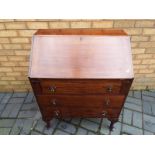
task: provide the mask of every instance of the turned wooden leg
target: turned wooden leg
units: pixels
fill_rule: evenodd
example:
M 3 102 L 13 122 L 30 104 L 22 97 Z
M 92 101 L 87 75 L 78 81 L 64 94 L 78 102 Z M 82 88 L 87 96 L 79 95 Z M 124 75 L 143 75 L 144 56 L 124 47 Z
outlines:
M 114 123 L 116 122 L 111 121 L 109 128 L 110 131 L 112 131 L 114 127 Z
M 51 121 L 46 121 L 46 126 L 48 130 L 51 126 L 50 123 L 50 122 Z
M 119 120 L 111 120 L 110 127 L 109 125 L 109 130 L 112 131 L 114 127 L 114 124 Z
M 51 127 L 50 122 L 51 119 L 46 117 L 42 117 L 43 120 L 46 124 L 47 129 Z

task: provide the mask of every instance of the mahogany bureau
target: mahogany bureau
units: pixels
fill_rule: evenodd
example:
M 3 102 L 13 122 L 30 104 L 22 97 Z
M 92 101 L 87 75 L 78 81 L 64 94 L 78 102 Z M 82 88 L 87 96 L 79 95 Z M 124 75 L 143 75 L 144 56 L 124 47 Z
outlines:
M 102 118 L 107 117 L 111 122 L 109 129 L 112 130 L 114 124 L 118 119 L 134 77 L 133 72 L 130 38 L 124 31 L 120 30 L 90 29 L 41 29 L 36 32 L 33 37 L 32 49 L 30 57 L 29 78 L 31 84 L 38 104 L 42 115 L 42 119 L 47 123 L 48 128 L 50 125 L 50 120 L 54 117 L 60 118 L 71 117 L 77 117 L 84 118 L 91 117 Z

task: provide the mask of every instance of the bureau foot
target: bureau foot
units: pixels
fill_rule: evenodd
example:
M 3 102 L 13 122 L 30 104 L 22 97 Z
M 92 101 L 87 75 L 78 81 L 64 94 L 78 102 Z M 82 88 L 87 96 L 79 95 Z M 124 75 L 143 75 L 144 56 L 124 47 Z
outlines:
M 49 129 L 51 125 L 50 126 L 50 121 L 46 121 L 46 125 L 47 129 Z
M 109 130 L 112 131 L 114 127 L 114 124 L 118 121 L 116 120 L 111 120 L 110 127 L 109 125 Z
M 46 124 L 46 127 L 47 129 L 51 127 L 50 122 L 51 119 L 47 118 L 44 118 L 43 116 L 43 120 Z

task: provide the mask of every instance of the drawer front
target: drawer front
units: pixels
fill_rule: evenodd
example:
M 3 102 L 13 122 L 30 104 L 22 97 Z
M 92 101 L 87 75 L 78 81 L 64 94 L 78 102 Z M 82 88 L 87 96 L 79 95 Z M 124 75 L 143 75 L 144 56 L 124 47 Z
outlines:
M 80 95 L 82 96 L 74 95 L 67 96 L 65 95 L 56 95 L 52 96 L 48 95 L 38 95 L 37 98 L 38 101 L 41 106 L 46 107 L 50 106 L 51 107 L 81 107 L 85 108 L 89 107 L 96 108 L 104 108 L 102 107 L 109 108 L 121 108 L 124 102 L 125 96 L 121 95 L 114 96 L 110 95 Z
M 44 80 L 46 79 L 42 80 L 41 79 L 40 84 L 42 89 L 42 93 L 45 94 L 119 94 L 122 86 L 121 80 Z
M 101 118 L 104 117 L 111 118 L 115 118 L 119 117 L 120 111 L 120 109 L 112 109 L 90 108 L 77 108 L 65 107 L 57 108 L 47 107 L 43 109 L 43 113 L 45 113 L 47 117 L 59 117 L 57 118 L 66 117 L 97 117 Z

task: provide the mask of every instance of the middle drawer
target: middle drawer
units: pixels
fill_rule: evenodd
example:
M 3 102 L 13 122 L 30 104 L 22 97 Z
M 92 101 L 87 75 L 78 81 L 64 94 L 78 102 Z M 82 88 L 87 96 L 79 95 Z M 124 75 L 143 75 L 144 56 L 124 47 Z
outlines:
M 104 107 L 111 108 L 121 108 L 124 102 L 125 96 L 121 95 L 69 95 L 52 95 L 54 96 L 46 95 L 38 95 L 37 98 L 37 100 L 40 106 L 48 106 L 61 107 L 65 106 L 70 107 L 96 107 L 100 108 Z

